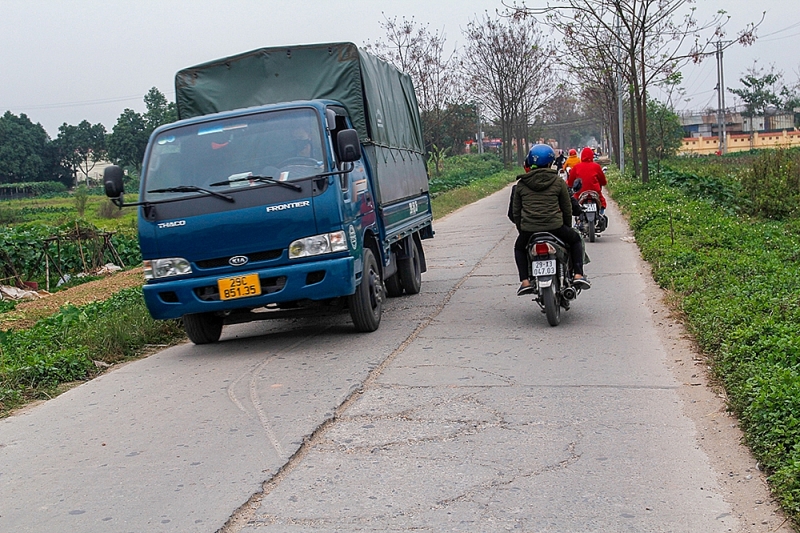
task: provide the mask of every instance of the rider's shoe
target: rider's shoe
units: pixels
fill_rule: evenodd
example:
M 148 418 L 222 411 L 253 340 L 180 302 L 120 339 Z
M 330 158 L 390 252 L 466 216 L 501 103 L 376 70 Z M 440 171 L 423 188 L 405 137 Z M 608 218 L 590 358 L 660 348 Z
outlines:
M 573 279 L 573 285 L 577 288 L 582 290 L 586 290 L 591 288 L 591 285 L 589 281 L 584 277 L 577 277 Z
M 532 284 L 526 286 L 521 284 L 517 291 L 517 296 L 522 296 L 528 294 L 530 294 L 534 292 L 534 288 Z

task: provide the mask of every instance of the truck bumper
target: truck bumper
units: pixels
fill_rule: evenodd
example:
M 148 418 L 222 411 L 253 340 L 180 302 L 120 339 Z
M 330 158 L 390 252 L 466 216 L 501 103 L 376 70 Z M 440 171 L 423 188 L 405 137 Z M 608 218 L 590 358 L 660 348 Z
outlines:
M 156 319 L 175 319 L 187 314 L 228 311 L 238 309 L 255 309 L 270 304 L 306 300 L 323 300 L 354 294 L 356 286 L 353 256 L 257 270 L 244 270 L 240 272 L 159 282 L 146 284 L 143 288 L 145 302 L 152 317 Z M 259 274 L 262 295 L 228 300 L 219 300 L 217 279 L 252 273 Z

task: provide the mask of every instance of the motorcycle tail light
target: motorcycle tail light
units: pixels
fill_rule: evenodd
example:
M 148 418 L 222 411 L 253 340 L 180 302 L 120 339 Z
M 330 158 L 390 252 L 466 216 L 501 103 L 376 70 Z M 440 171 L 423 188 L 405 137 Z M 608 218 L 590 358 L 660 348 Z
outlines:
M 534 255 L 547 255 L 555 253 L 555 248 L 551 244 L 547 243 L 534 243 Z

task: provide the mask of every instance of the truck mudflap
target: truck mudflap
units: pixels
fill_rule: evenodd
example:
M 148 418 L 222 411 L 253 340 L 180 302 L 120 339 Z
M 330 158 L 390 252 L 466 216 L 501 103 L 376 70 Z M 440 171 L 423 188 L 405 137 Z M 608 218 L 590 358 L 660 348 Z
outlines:
M 250 270 L 244 269 L 235 275 L 258 274 L 262 294 L 226 300 L 220 299 L 217 280 L 232 277 L 231 274 L 180 279 L 148 283 L 143 288 L 145 304 L 154 319 L 175 319 L 187 314 L 227 311 L 238 309 L 255 309 L 269 304 L 308 300 L 325 300 L 349 295 L 355 293 L 356 283 L 354 270 L 355 262 L 354 257 L 343 257 L 301 263 L 279 267 Z

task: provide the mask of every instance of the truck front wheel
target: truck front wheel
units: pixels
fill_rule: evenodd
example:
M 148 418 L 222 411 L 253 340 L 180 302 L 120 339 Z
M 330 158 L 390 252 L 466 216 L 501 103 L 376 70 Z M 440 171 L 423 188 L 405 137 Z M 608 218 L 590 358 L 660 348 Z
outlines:
M 187 335 L 192 342 L 197 345 L 213 343 L 217 342 L 220 338 L 223 325 L 223 318 L 210 313 L 204 313 L 200 314 L 188 314 L 183 316 L 183 321 L 184 329 Z
M 363 270 L 361 282 L 356 289 L 355 293 L 348 298 L 348 305 L 351 317 L 356 330 L 360 332 L 371 332 L 377 330 L 381 320 L 383 300 L 383 286 L 378 266 L 373 253 L 369 248 L 365 248 L 363 256 Z

